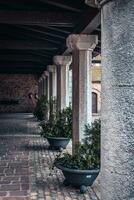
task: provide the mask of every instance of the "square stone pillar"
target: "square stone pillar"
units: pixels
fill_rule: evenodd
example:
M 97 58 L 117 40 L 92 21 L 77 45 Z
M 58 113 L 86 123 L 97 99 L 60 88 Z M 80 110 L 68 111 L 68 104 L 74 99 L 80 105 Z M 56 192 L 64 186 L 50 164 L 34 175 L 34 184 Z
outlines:
M 65 108 L 69 106 L 69 67 L 72 61 L 72 57 L 70 56 L 55 56 L 54 59 L 54 63 L 56 64 L 57 68 L 57 98 L 58 110 L 63 110 L 61 109 Z
M 76 144 L 81 141 L 84 137 L 84 134 L 85 124 L 90 123 L 91 125 L 92 119 L 92 100 L 91 96 L 92 92 L 92 78 L 91 74 L 92 56 L 92 52 L 96 45 L 98 41 L 97 36 L 91 35 L 70 35 L 67 39 L 67 46 L 72 52 L 72 60 L 73 58 L 72 67 L 72 98 L 73 118 L 73 151 L 74 149 Z
M 50 96 L 51 96 L 56 99 L 57 97 L 57 81 L 56 70 L 56 66 L 54 65 L 49 65 L 47 66 L 47 70 L 48 70 L 51 77 L 50 80 L 50 86 L 51 84 L 50 89 Z
M 134 0 L 98 0 L 102 9 L 101 10 L 102 22 L 101 26 L 102 38 L 102 96 L 101 123 L 101 190 L 101 200 L 134 200 L 134 19 Z

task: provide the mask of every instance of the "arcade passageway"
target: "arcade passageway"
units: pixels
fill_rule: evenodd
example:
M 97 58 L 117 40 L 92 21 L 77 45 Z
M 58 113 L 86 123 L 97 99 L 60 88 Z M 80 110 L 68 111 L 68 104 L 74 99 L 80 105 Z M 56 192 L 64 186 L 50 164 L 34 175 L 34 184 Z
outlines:
M 101 165 L 100 174 L 101 200 L 134 200 L 134 54 L 134 0 L 18 0 L 0 0 L 0 114 L 0 133 L 0 200 L 25 200 L 29 198 L 41 200 L 73 200 L 77 199 L 82 200 L 86 199 L 95 200 L 98 198 L 98 186 L 91 187 L 85 196 L 80 196 L 77 191 L 71 188 L 61 186 L 63 177 L 59 172 L 49 176 L 50 171 L 48 166 L 52 161 L 57 152 L 47 151 L 47 144 L 38 134 L 37 123 L 31 115 L 26 113 L 31 113 L 36 105 L 37 99 L 45 95 L 48 101 L 52 98 L 56 99 L 57 106 L 57 110 L 60 111 L 71 103 L 72 107 L 72 150 L 74 150 L 76 143 L 81 142 L 84 137 L 84 129 L 86 124 L 91 124 L 95 117 L 101 117 Z M 102 79 L 92 80 L 92 71 L 94 64 L 101 67 Z M 15 112 L 24 114 L 4 114 Z M 95 115 L 92 115 L 92 110 Z
M 84 195 L 79 194 L 79 190 L 75 190 L 74 188 L 70 187 L 64 187 L 62 184 L 63 180 L 63 176 L 60 171 L 55 170 L 51 172 L 50 167 L 55 156 L 56 156 L 57 152 L 48 150 L 48 145 L 46 141 L 41 138 L 38 134 L 38 130 L 37 126 L 38 124 L 31 114 L 5 114 L 0 116 L 0 200 L 98 200 L 99 194 L 99 186 L 97 182 L 92 188 L 88 188 L 88 193 Z

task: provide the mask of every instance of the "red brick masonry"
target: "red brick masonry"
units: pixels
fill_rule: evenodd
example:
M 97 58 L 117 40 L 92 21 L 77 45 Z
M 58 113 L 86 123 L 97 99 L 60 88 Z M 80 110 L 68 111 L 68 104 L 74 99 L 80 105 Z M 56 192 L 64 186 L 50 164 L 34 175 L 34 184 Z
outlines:
M 9 100 L 9 105 L 2 103 L 0 103 L 0 112 L 31 112 L 33 109 L 35 104 L 35 100 L 34 96 L 37 91 L 38 87 L 37 86 L 37 77 L 31 74 L 0 74 L 0 102 L 2 102 L 6 100 L 8 102 Z M 14 100 L 18 102 L 17 104 L 10 104 L 10 100 Z M 33 93 L 33 98 L 31 99 L 29 98 L 29 94 Z

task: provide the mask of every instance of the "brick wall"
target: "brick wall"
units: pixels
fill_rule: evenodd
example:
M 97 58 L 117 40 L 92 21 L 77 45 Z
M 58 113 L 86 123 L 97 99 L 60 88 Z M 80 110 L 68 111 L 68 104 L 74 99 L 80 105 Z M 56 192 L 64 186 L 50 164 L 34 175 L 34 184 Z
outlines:
M 0 74 L 0 112 L 32 112 L 34 108 L 36 101 L 35 97 L 34 99 L 34 94 L 37 93 L 37 88 L 38 90 L 37 83 L 37 77 L 31 74 Z M 31 99 L 29 98 L 29 94 L 32 93 L 33 95 Z

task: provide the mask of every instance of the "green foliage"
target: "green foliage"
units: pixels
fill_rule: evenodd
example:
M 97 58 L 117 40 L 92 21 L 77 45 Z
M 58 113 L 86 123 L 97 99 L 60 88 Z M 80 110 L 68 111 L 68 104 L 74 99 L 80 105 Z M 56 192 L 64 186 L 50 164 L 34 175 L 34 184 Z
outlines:
M 85 138 L 82 143 L 77 144 L 75 149 L 75 153 L 72 155 L 68 154 L 70 153 L 65 153 L 56 157 L 55 163 L 59 163 L 58 164 L 71 169 L 87 170 L 90 169 L 98 169 L 100 166 L 100 140 L 101 126 L 101 122 L 100 120 L 96 120 L 90 127 L 90 125 L 86 125 L 85 128 Z
M 49 120 L 52 121 L 53 120 L 55 115 L 56 115 L 57 105 L 56 107 L 57 103 L 57 102 L 55 98 L 54 97 L 50 97 L 50 100 L 48 101 L 49 111 Z
M 50 119 L 53 118 L 54 114 L 55 116 L 56 108 L 56 100 L 52 97 L 51 96 L 49 101 L 46 96 L 42 96 L 38 99 L 34 112 L 34 116 L 38 118 L 37 119 L 41 121 L 44 120 L 48 120 L 48 114 L 49 116 Z
M 67 107 L 67 108 L 62 110 L 57 113 L 53 114 L 53 118 L 50 118 L 48 121 L 44 122 L 43 122 L 39 125 L 41 126 L 43 131 L 42 130 L 41 135 L 47 138 L 48 137 L 60 137 L 71 138 L 72 136 L 72 111 L 71 107 Z
M 38 118 L 37 119 L 41 121 L 45 119 L 46 119 L 48 112 L 48 101 L 46 96 L 41 96 L 38 100 L 36 106 L 34 110 L 34 116 Z

